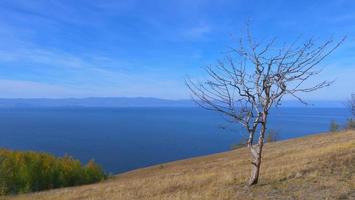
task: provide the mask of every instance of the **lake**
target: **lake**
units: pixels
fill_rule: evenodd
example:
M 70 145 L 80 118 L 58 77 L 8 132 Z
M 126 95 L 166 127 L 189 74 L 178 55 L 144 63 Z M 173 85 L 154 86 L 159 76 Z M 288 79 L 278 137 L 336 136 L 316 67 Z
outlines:
M 84 162 L 93 159 L 104 167 L 107 172 L 118 173 L 165 162 L 225 151 L 230 149 L 231 145 L 238 143 L 243 138 L 242 129 L 229 124 L 218 114 L 198 108 L 152 108 L 32 108 L 0 109 L 0 147 L 16 150 L 31 150 L 48 152 L 60 156 L 67 154 Z M 339 123 L 345 123 L 349 114 L 347 110 L 342 108 L 278 108 L 271 112 L 269 123 L 270 128 L 278 132 L 280 139 L 292 138 L 327 131 L 331 120 L 335 120 Z

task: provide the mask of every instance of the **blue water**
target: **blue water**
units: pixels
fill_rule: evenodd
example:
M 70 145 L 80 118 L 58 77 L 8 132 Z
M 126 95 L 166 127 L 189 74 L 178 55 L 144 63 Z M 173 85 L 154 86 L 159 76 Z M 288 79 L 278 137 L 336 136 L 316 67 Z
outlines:
M 210 111 L 206 111 L 199 108 L 36 108 L 26 109 L 0 109 L 0 147 L 18 150 L 32 150 L 49 152 L 59 156 L 67 154 L 79 159 L 83 162 L 93 159 L 103 166 L 108 172 L 117 173 L 151 165 L 190 157 L 209 154 L 228 150 L 232 144 L 237 144 L 243 135 L 240 128 L 232 126 L 224 121 L 223 117 Z M 281 139 L 292 138 L 327 131 L 331 120 L 335 120 L 340 123 L 344 123 L 349 115 L 346 109 L 338 108 L 280 108 L 271 112 L 270 127 L 278 132 Z

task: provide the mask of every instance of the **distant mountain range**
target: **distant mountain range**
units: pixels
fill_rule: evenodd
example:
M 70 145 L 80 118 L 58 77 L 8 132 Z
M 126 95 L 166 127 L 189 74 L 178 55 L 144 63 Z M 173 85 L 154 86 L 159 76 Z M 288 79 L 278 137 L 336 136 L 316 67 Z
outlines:
M 13 99 L 0 99 L 0 107 L 183 107 L 187 107 L 195 106 L 194 102 L 190 100 L 169 100 L 156 98 L 142 97 L 91 97 L 89 98 L 66 98 L 60 99 L 42 98 L 20 99 L 21 98 Z
M 8 99 L 6 98 L 0 99 L 0 108 L 29 107 L 193 107 L 198 106 L 191 100 L 172 100 L 155 98 L 145 97 L 92 97 L 88 98 L 65 98 L 61 99 L 41 98 L 34 98 L 24 99 L 20 98 Z M 306 107 L 344 107 L 345 103 L 341 101 L 308 101 L 309 105 Z M 304 107 L 306 106 L 296 101 L 284 101 L 281 107 Z

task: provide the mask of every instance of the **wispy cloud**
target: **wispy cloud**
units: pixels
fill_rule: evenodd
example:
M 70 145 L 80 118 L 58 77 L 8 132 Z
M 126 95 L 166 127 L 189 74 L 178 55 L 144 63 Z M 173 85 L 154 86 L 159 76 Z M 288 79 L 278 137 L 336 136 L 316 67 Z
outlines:
M 0 79 L 0 97 L 49 97 L 53 98 L 68 97 L 108 96 L 152 96 L 164 98 L 180 98 L 186 96 L 185 91 L 180 89 L 184 87 L 183 82 L 164 76 L 165 72 L 158 71 L 153 68 L 147 71 L 143 65 L 141 70 L 128 68 L 129 63 L 122 62 L 103 55 L 90 55 L 80 56 L 71 54 L 67 52 L 49 50 L 47 49 L 25 49 L 25 48 L 8 51 L 0 50 L 0 63 L 12 66 L 13 65 L 28 63 L 32 66 L 36 66 L 36 76 L 43 77 L 33 79 L 29 73 L 24 80 Z M 144 71 L 144 73 L 137 73 L 137 71 Z M 23 67 L 25 73 L 27 67 Z
M 1 90 L 0 98 L 17 98 L 19 97 L 24 98 L 45 97 L 56 98 L 72 96 L 74 97 L 87 96 L 87 91 L 76 88 L 65 86 L 54 85 L 29 81 L 14 80 L 0 79 L 0 92 Z
M 38 64 L 43 64 L 49 66 L 59 66 L 64 68 L 69 67 L 71 68 L 90 67 L 91 65 L 80 58 L 63 52 L 60 53 L 42 49 L 17 49 L 12 51 L 6 50 L 0 50 L 0 61 L 7 62 L 13 62 L 17 61 L 28 62 L 32 62 Z
M 210 33 L 212 30 L 211 26 L 206 24 L 201 24 L 203 25 L 199 25 L 189 28 L 183 30 L 182 33 L 183 38 L 192 40 L 195 39 L 200 39 L 206 37 L 208 33 Z
M 262 37 L 276 34 L 286 41 L 299 33 L 324 35 L 336 30 L 336 34 L 347 34 L 349 38 L 343 48 L 336 52 L 332 62 L 353 69 L 354 27 L 350 22 L 354 19 L 350 1 L 327 3 L 321 5 L 307 1 L 288 3 L 280 1 L 270 4 L 268 2 L 252 3 L 245 1 L 210 1 L 198 0 L 194 1 L 184 0 L 171 2 L 160 0 L 152 2 L 136 1 L 89 1 L 85 0 L 69 1 L 41 1 L 5 0 L 0 2 L 0 85 L 0 95 L 17 96 L 71 96 L 150 96 L 170 98 L 186 97 L 183 77 L 188 74 L 200 77 L 200 66 L 211 64 L 221 56 L 220 52 L 230 45 L 228 36 L 238 29 L 247 17 L 255 19 L 256 35 Z M 339 92 L 339 96 L 345 96 L 346 92 L 343 86 L 352 81 L 350 75 L 353 71 L 345 73 L 337 69 L 328 77 L 340 75 L 346 77 L 339 80 L 339 85 L 333 88 Z

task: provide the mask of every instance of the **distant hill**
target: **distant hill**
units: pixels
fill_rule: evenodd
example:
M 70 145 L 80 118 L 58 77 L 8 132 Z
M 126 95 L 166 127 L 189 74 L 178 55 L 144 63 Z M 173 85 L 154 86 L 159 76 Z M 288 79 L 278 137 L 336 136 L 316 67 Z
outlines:
M 296 100 L 285 100 L 287 101 L 283 101 L 281 107 L 331 107 L 338 108 L 345 107 L 346 105 L 346 101 L 342 101 L 338 100 L 339 101 L 333 100 L 318 100 L 306 101 L 307 103 L 307 105 L 305 105 L 300 102 Z
M 64 98 L 60 99 L 42 98 L 28 98 L 30 99 L 20 98 L 12 99 L 8 98 L 4 98 L 0 99 L 0 108 L 15 108 L 38 107 L 197 107 L 196 103 L 191 100 L 187 99 L 181 100 L 172 100 L 156 98 L 146 97 L 91 97 L 87 98 Z M 344 107 L 344 102 L 338 101 L 309 101 L 307 107 Z M 304 107 L 306 106 L 296 101 L 284 101 L 281 106 L 284 107 Z
M 190 100 L 169 100 L 156 98 L 138 97 L 133 98 L 125 97 L 91 97 L 89 98 L 70 98 L 56 99 L 44 98 L 22 99 L 0 99 L 0 107 L 62 107 L 187 107 L 196 106 L 195 103 Z

